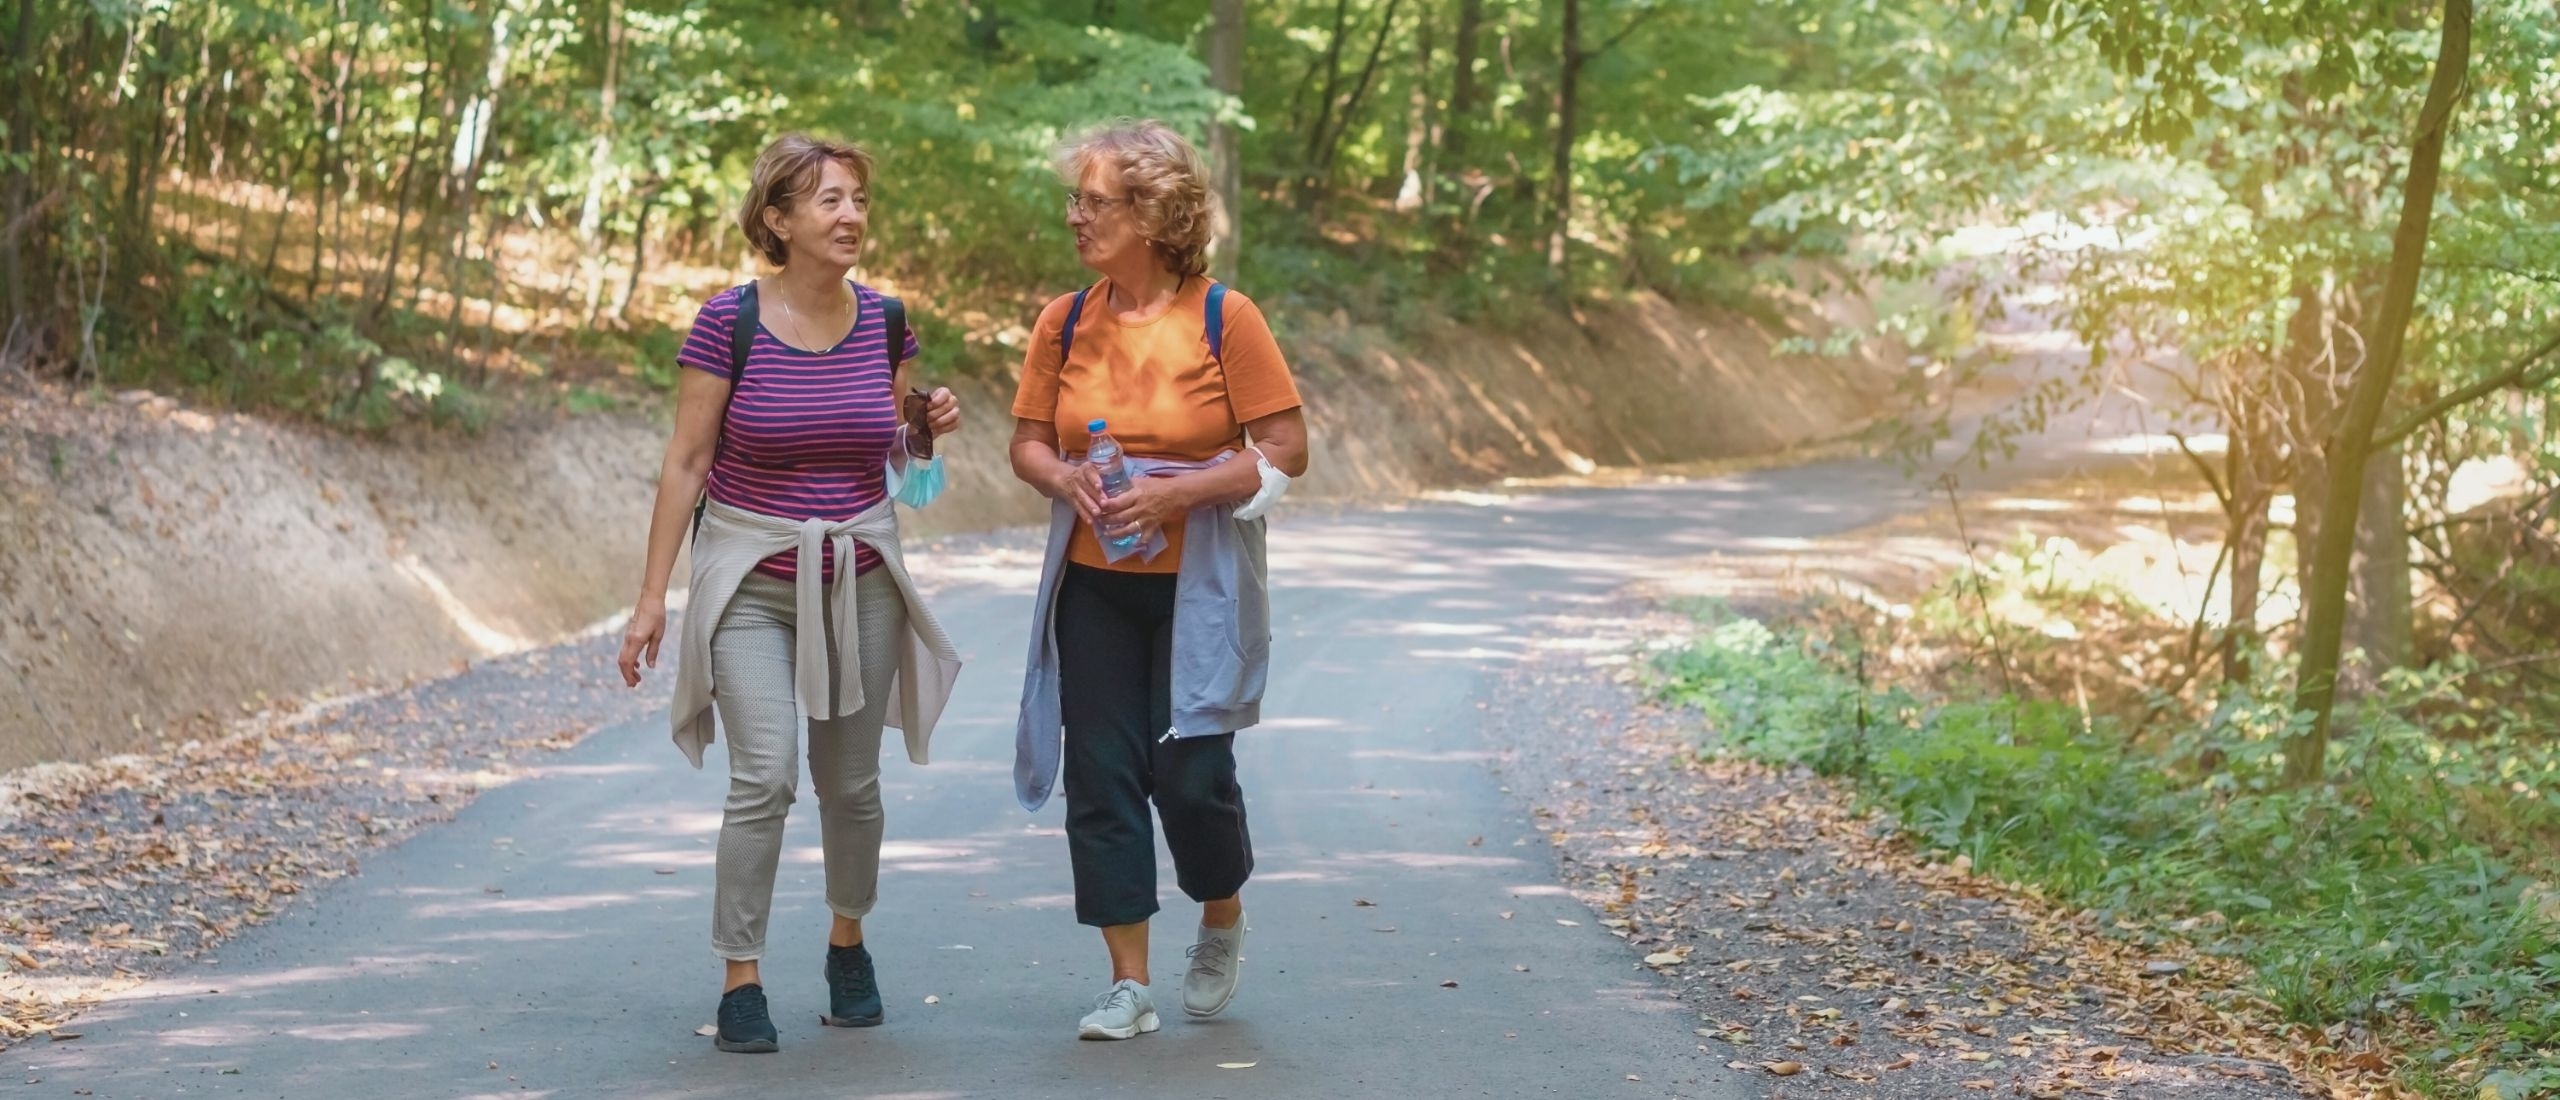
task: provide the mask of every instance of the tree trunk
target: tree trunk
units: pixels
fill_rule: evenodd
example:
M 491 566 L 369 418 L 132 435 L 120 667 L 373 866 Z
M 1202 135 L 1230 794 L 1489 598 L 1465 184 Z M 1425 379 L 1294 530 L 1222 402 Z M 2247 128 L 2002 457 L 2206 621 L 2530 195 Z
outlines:
M 654 184 L 641 198 L 636 218 L 636 227 L 633 236 L 632 256 L 630 272 L 612 307 L 611 313 L 617 323 L 617 327 L 627 328 L 629 323 L 629 311 L 646 269 L 648 236 L 656 188 Z
M 1241 190 L 1240 133 L 1229 117 L 1230 106 L 1222 105 L 1209 134 L 1212 183 L 1222 216 L 1216 222 L 1211 254 L 1214 277 L 1231 282 L 1236 278 L 1240 257 Z M 1235 100 L 1235 110 L 1241 107 L 1246 20 L 1243 0 L 1212 0 L 1207 50 L 1212 87 Z
M 1352 18 L 1352 0 L 1334 0 L 1334 32 L 1324 40 L 1324 61 L 1317 61 L 1298 85 L 1300 96 L 1316 77 L 1319 68 L 1324 74 L 1324 83 L 1316 91 L 1316 124 L 1306 127 L 1306 150 L 1297 157 L 1301 164 L 1316 164 L 1316 142 L 1324 138 L 1324 129 L 1334 115 L 1334 94 L 1341 86 L 1341 38 L 1349 35 L 1349 22 Z M 1290 123 L 1298 123 L 1298 107 L 1293 100 L 1290 104 Z
M 406 225 L 412 202 L 415 170 L 425 151 L 432 90 L 438 72 L 430 58 L 419 78 L 419 106 L 407 155 L 395 187 L 396 194 L 391 241 L 383 268 L 381 290 L 368 316 L 369 321 L 379 319 L 396 295 L 400 259 L 406 235 Z M 420 17 L 421 42 L 432 42 L 434 3 L 430 0 Z
M 1442 138 L 1443 163 L 1462 170 L 1465 166 L 1466 142 L 1473 120 L 1478 86 L 1474 70 L 1478 57 L 1480 35 L 1483 19 L 1483 0 L 1460 0 L 1452 47 L 1452 73 Z
M 1424 209 L 1431 195 L 1433 174 L 1429 159 L 1435 145 L 1436 120 L 1431 92 L 1431 76 L 1434 46 L 1432 35 L 1433 20 L 1427 7 L 1417 23 L 1415 48 L 1416 70 L 1409 96 L 1405 155 L 1403 161 L 1403 178 L 1394 207 L 1400 212 L 1412 213 Z
M 6 325 L 0 325 L 0 365 L 15 364 L 18 341 L 22 335 L 32 335 L 33 319 L 29 313 L 26 276 L 20 238 L 28 230 L 24 220 L 31 200 L 29 185 L 33 175 L 33 137 L 28 105 L 31 95 L 22 90 L 34 87 L 30 64 L 35 24 L 35 0 L 19 0 L 9 56 L 10 83 L 23 91 L 10 97 L 8 150 L 18 167 L 6 175 L 5 222 L 0 222 L 0 281 L 5 281 Z
M 2347 595 L 2366 469 L 2374 434 L 2399 369 L 2424 258 L 2445 142 L 2469 62 L 2472 0 L 2446 0 L 2439 49 L 2403 185 L 2402 205 L 2381 307 L 2366 338 L 2368 353 L 2351 386 L 2345 418 L 2329 444 L 2329 484 L 2304 595 L 2306 617 L 2297 680 L 2297 709 L 2311 712 L 2311 727 L 2288 741 L 2286 779 L 2298 783 L 2315 781 L 2325 774 L 2325 751 L 2332 722 Z
M 588 184 L 580 212 L 579 233 L 587 257 L 588 271 L 586 302 L 589 323 L 594 320 L 601 296 L 603 269 L 603 253 L 601 236 L 603 195 L 613 155 L 618 101 L 619 62 L 623 47 L 623 27 L 620 0 L 605 0 L 606 50 L 600 101 L 600 117 L 590 156 Z
M 2246 685 L 2252 674 L 2251 659 L 2256 649 L 2256 622 L 2262 601 L 2264 565 L 2269 531 L 2268 511 L 2273 489 L 2264 473 L 2266 459 L 2261 419 L 2253 414 L 2236 418 L 2226 468 L 2231 504 L 2229 543 L 2231 550 L 2229 613 L 2222 641 L 2221 659 L 2226 685 Z
M 1549 205 L 1551 222 L 1547 254 L 1550 281 L 1558 298 L 1569 298 L 1571 293 L 1567 271 L 1568 238 L 1572 201 L 1573 146 L 1576 138 L 1578 86 L 1582 69 L 1588 58 L 1581 45 L 1581 0 L 1563 0 L 1559 78 L 1555 102 L 1555 130 L 1551 169 Z
M 1388 0 L 1358 79 L 1344 98 L 1335 118 L 1332 132 L 1325 137 L 1316 167 L 1316 177 L 1319 188 L 1330 181 L 1330 172 L 1343 140 L 1357 118 L 1366 95 L 1372 86 L 1402 0 Z
M 2373 454 L 2365 473 L 2355 549 L 2355 568 L 2348 607 L 2347 638 L 2366 654 L 2366 664 L 2348 685 L 2357 695 L 2375 689 L 2382 673 L 2407 665 L 2414 650 L 2410 547 L 2405 517 L 2407 489 L 2405 468 L 2397 448 Z
M 515 12 L 512 0 L 500 0 L 492 26 L 491 54 L 484 75 L 483 91 L 467 114 L 457 140 L 457 149 L 467 143 L 467 152 L 455 159 L 467 161 L 459 186 L 459 223 L 452 252 L 455 275 L 450 279 L 452 299 L 444 343 L 448 353 L 458 355 L 458 339 L 463 317 L 467 286 L 472 273 L 471 230 L 477 211 L 478 191 L 489 160 L 488 149 L 495 132 L 495 120 L 501 108 L 505 83 L 513 56 L 512 21 Z
M 329 109 L 334 117 L 322 155 L 321 176 L 315 195 L 315 214 L 312 227 L 312 251 L 305 298 L 316 302 L 325 255 L 331 281 L 335 283 L 344 269 L 342 252 L 346 193 L 356 185 L 345 163 L 344 150 L 352 117 L 351 82 L 366 37 L 359 33 L 341 54 L 349 14 L 347 0 L 338 0 L 330 36 L 330 53 L 338 65 L 329 93 Z

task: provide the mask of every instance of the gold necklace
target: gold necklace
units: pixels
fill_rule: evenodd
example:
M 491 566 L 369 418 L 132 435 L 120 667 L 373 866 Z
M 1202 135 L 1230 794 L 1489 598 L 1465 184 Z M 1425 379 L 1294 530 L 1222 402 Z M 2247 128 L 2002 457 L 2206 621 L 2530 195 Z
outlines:
M 849 324 L 845 333 L 822 349 L 815 349 L 806 346 L 806 330 L 804 325 L 799 322 L 787 296 L 777 295 L 796 334 L 800 336 L 804 342 L 792 345 L 800 350 L 821 355 L 830 353 L 843 342 L 845 338 L 850 336 Z

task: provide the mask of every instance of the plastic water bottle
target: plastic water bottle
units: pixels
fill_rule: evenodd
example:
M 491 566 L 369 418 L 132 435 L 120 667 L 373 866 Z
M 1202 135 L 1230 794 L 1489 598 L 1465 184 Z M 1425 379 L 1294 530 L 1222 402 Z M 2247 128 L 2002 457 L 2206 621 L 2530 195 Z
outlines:
M 1106 498 L 1117 497 L 1129 491 L 1133 482 L 1125 463 L 1121 446 L 1107 433 L 1107 421 L 1095 418 L 1087 424 L 1090 436 L 1086 459 L 1099 473 Z M 1107 547 L 1115 551 L 1129 551 L 1138 548 L 1139 542 L 1137 534 L 1133 532 L 1105 540 Z

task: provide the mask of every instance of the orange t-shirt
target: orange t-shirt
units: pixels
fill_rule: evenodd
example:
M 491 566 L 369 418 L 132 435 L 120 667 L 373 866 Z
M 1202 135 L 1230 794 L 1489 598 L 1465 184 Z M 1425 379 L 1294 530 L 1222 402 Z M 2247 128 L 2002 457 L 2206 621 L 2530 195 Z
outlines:
M 1062 446 L 1072 454 L 1087 450 L 1089 421 L 1100 418 L 1130 456 L 1200 462 L 1243 444 L 1243 424 L 1303 405 L 1288 367 L 1263 315 L 1249 299 L 1231 289 L 1224 297 L 1222 360 L 1210 356 L 1203 322 L 1209 280 L 1190 279 L 1157 318 L 1137 325 L 1122 321 L 1108 305 L 1110 284 L 1107 278 L 1093 288 L 1079 317 L 1070 361 L 1060 363 L 1061 333 L 1074 296 L 1062 296 L 1043 309 L 1034 327 L 1012 411 L 1018 418 L 1053 423 Z M 1067 554 L 1070 562 L 1127 572 L 1177 573 L 1183 545 L 1183 520 L 1177 519 L 1163 527 L 1169 545 L 1151 562 L 1134 555 L 1109 564 L 1090 526 L 1079 519 Z

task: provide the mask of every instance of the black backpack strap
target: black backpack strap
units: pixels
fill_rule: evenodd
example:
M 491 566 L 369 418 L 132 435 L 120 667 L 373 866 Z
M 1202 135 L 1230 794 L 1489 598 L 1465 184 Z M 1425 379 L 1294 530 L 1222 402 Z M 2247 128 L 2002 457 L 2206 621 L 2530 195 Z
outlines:
M 754 337 L 760 325 L 760 309 L 758 283 L 752 280 L 737 289 L 738 308 L 733 317 L 730 349 L 732 398 L 744 380 L 750 360 Z M 693 516 L 692 533 L 697 539 L 708 501 L 707 490 L 697 500 Z
M 893 381 L 897 371 L 903 364 L 908 332 L 905 308 L 901 299 L 883 295 L 880 300 L 887 332 L 887 357 L 891 368 Z
M 737 290 L 738 309 L 734 317 L 731 340 L 732 392 L 743 382 L 749 363 L 755 334 L 760 324 L 758 283 L 752 280 Z
M 1088 287 L 1078 291 L 1074 296 L 1060 336 L 1061 356 L 1061 368 L 1071 351 L 1075 331 L 1088 296 L 1092 288 Z

